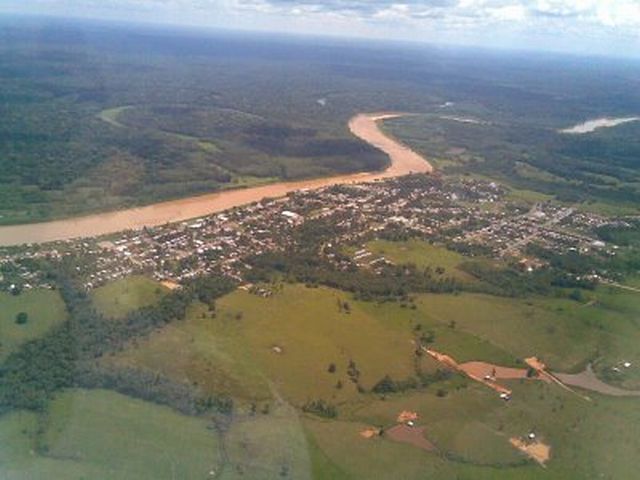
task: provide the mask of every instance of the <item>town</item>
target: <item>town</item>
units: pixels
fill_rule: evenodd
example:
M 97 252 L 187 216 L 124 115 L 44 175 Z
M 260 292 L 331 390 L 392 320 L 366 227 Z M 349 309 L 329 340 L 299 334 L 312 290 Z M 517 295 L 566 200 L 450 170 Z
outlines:
M 303 224 L 310 222 L 326 222 L 331 224 L 332 237 L 317 253 L 331 260 L 347 245 L 356 247 L 355 255 L 346 260 L 341 254 L 338 261 L 369 268 L 389 262 L 385 258 L 373 255 L 363 247 L 362 239 L 402 231 L 429 241 L 452 246 L 465 255 L 481 254 L 498 259 L 508 259 L 530 271 L 544 266 L 544 261 L 527 254 L 527 247 L 533 242 L 557 253 L 575 252 L 614 256 L 618 246 L 604 244 L 593 231 L 604 225 L 625 223 L 624 219 L 613 219 L 550 202 L 538 203 L 531 207 L 509 200 L 507 190 L 496 183 L 467 179 L 443 179 L 422 175 L 410 175 L 405 177 L 362 184 L 343 185 L 296 192 L 279 199 L 270 199 L 199 219 L 100 238 L 58 242 L 45 245 L 7 248 L 0 250 L 0 289 L 7 291 L 52 286 L 38 266 L 38 260 L 57 261 L 66 256 L 79 254 L 90 259 L 78 267 L 88 290 L 134 273 L 145 273 L 172 288 L 179 287 L 181 282 L 197 276 L 220 272 L 242 283 L 246 257 L 268 252 L 293 250 L 297 247 L 296 232 Z M 593 278 L 600 278 L 601 272 L 593 272 Z

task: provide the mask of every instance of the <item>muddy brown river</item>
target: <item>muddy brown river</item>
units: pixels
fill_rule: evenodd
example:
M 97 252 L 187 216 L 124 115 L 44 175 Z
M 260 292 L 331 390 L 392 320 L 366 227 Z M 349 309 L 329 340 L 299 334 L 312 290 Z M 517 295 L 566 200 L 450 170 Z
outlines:
M 388 113 L 368 113 L 356 115 L 349 122 L 349 129 L 356 136 L 387 154 L 390 158 L 390 165 L 384 171 L 360 173 L 314 179 L 286 182 L 281 182 L 244 189 L 230 190 L 169 201 L 139 207 L 48 222 L 0 227 L 0 246 L 18 245 L 28 243 L 41 243 L 104 235 L 130 229 L 140 229 L 200 217 L 267 198 L 281 197 L 290 192 L 303 189 L 312 189 L 340 184 L 369 182 L 414 173 L 429 173 L 434 170 L 427 160 L 396 140 L 383 133 L 380 129 L 378 123 L 388 119 L 399 117 L 404 114 Z

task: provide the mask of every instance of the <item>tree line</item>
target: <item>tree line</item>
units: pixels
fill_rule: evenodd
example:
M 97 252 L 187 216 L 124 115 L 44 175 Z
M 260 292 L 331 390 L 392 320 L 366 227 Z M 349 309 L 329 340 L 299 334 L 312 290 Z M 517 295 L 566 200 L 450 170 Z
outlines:
M 57 285 L 68 311 L 68 319 L 42 337 L 27 342 L 9 355 L 0 367 L 0 414 L 16 409 L 44 410 L 55 392 L 65 388 L 79 387 L 94 388 L 110 388 L 142 398 L 171 406 L 187 413 L 195 413 L 207 408 L 220 408 L 227 411 L 231 408 L 227 399 L 213 397 L 202 397 L 199 392 L 189 391 L 186 386 L 176 384 L 165 378 L 150 379 L 145 372 L 106 370 L 96 361 L 106 354 L 123 350 L 134 339 L 143 337 L 171 322 L 183 320 L 186 316 L 187 308 L 195 298 L 209 302 L 235 289 L 235 283 L 226 277 L 217 276 L 195 279 L 183 289 L 174 291 L 160 299 L 157 304 L 136 310 L 119 320 L 105 317 L 95 309 L 87 292 L 82 289 L 67 272 L 62 272 L 57 279 Z

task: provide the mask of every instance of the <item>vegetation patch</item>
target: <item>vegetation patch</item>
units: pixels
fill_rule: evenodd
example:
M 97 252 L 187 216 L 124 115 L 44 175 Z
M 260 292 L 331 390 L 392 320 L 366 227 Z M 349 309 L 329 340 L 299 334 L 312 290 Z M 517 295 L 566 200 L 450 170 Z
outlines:
M 0 292 L 0 359 L 4 358 L 26 341 L 40 337 L 53 327 L 65 321 L 67 315 L 64 304 L 58 292 L 46 289 L 33 289 L 24 291 L 18 295 L 9 294 L 4 292 Z
M 383 257 L 396 264 L 413 264 L 419 269 L 429 268 L 437 275 L 454 278 L 459 281 L 472 281 L 473 277 L 459 268 L 461 264 L 465 261 L 465 257 L 444 247 L 434 245 L 422 240 L 412 239 L 411 240 L 394 242 L 383 240 L 377 240 L 368 242 L 366 246 L 374 255 Z
M 211 310 L 204 303 L 194 303 L 187 311 L 186 318 L 153 333 L 147 338 L 118 354 L 104 359 L 104 364 L 118 367 L 142 369 L 154 373 L 161 374 L 180 382 L 184 381 L 202 391 L 211 394 L 226 394 L 245 406 L 252 404 L 262 407 L 270 402 L 271 393 L 259 367 L 248 350 L 243 347 L 244 339 L 228 322 L 221 320 L 215 310 Z
M 131 312 L 140 308 L 153 305 L 164 295 L 170 290 L 160 283 L 143 276 L 136 275 L 132 275 L 97 288 L 91 291 L 91 299 L 97 310 L 106 317 L 121 318 Z
M 52 403 L 47 413 L 40 416 L 32 413 L 17 412 L 0 417 L 0 437 L 4 446 L 0 452 L 0 475 L 4 478 L 26 478 L 39 479 L 62 478 L 74 479 L 91 478 L 113 479 L 132 478 L 206 478 L 210 471 L 216 471 L 221 461 L 220 445 L 215 430 L 210 429 L 208 420 L 181 415 L 168 408 L 129 398 L 116 393 L 105 391 L 70 390 L 59 395 Z

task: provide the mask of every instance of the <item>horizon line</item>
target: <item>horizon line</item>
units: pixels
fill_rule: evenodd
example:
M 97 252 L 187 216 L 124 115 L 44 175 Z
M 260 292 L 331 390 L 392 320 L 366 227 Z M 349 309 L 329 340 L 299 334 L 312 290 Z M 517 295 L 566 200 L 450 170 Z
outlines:
M 410 47 L 414 49 L 470 50 L 503 55 L 532 55 L 554 57 L 566 57 L 585 60 L 592 59 L 628 62 L 635 64 L 640 62 L 640 55 L 631 55 L 596 52 L 582 52 L 563 49 L 554 50 L 534 47 L 528 48 L 520 46 L 515 47 L 465 43 L 438 42 L 415 39 L 385 38 L 378 36 L 335 34 L 329 33 L 286 31 L 264 28 L 232 28 L 216 25 L 206 25 L 183 22 L 175 22 L 160 20 L 147 21 L 138 19 L 134 20 L 107 17 L 74 15 L 24 12 L 0 9 L 0 20 L 4 17 L 20 17 L 24 19 L 79 22 L 94 22 L 98 24 L 125 27 L 140 27 L 160 30 L 168 33 L 172 31 L 199 33 L 203 35 L 221 33 L 240 35 L 249 34 L 258 36 L 262 35 L 277 38 L 312 39 L 322 41 L 334 41 L 344 43 L 357 43 L 363 45 L 368 42 L 373 42 L 379 46 L 397 46 Z

